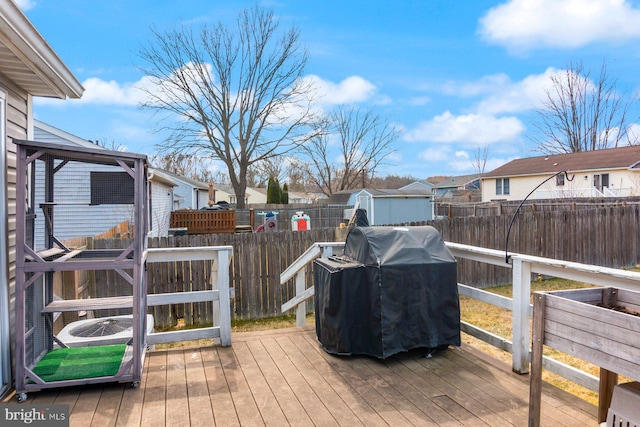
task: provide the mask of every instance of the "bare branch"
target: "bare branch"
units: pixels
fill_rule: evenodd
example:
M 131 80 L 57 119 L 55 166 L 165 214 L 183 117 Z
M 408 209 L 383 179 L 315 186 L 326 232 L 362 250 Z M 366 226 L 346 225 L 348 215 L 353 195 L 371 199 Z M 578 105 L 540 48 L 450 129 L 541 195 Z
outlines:
M 226 165 L 239 207 L 243 207 L 249 169 L 254 163 L 280 156 L 296 148 L 314 135 L 310 132 L 314 117 L 309 88 L 301 79 L 307 59 L 307 53 L 299 47 L 299 30 L 280 31 L 278 21 L 274 19 L 273 11 L 256 6 L 241 12 L 235 28 L 226 27 L 221 23 L 212 28 L 204 26 L 195 33 L 190 27 L 180 27 L 162 32 L 152 28 L 153 42 L 140 48 L 139 56 L 146 65 L 141 68 L 153 83 L 143 89 L 147 99 L 140 105 L 158 113 L 157 131 L 166 132 L 168 136 L 159 148 L 162 152 L 178 152 L 209 156 L 220 160 Z
M 399 131 L 380 115 L 370 110 L 364 110 L 353 107 L 343 107 L 328 115 L 317 135 L 301 148 L 302 155 L 306 161 L 307 169 L 311 178 L 321 191 L 328 195 L 338 191 L 355 188 L 371 179 L 379 168 L 393 151 L 393 145 L 399 136 Z
M 533 138 L 537 145 L 536 150 L 549 154 L 556 154 L 589 151 L 638 143 L 628 137 L 629 127 L 628 115 L 633 99 L 624 100 L 617 91 L 617 80 L 610 77 L 604 62 L 597 79 L 592 80 L 589 72 L 584 70 L 582 63 L 569 65 L 562 73 L 551 76 L 551 87 L 546 90 L 543 106 L 537 110 L 534 126 L 538 133 Z

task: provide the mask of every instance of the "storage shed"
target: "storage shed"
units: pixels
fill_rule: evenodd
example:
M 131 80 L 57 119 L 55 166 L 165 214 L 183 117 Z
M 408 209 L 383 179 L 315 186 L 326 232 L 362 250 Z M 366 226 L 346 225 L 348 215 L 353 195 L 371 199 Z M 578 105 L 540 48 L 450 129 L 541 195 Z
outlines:
M 387 189 L 382 190 L 374 189 L 363 189 L 353 194 L 349 199 L 348 205 L 357 206 L 367 211 L 368 220 L 371 225 L 392 225 L 403 224 L 413 222 L 419 222 L 431 220 L 433 216 L 432 195 L 430 189 L 426 188 L 420 189 L 391 190 Z

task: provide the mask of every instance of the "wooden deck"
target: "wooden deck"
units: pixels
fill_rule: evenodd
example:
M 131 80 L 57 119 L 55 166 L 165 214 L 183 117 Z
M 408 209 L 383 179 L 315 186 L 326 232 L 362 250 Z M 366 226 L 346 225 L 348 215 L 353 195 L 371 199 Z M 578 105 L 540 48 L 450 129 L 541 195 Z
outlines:
M 343 426 L 526 426 L 528 418 L 528 377 L 514 374 L 509 367 L 467 346 L 442 351 L 429 358 L 414 354 L 381 361 L 366 357 L 336 357 L 325 353 L 317 342 L 314 331 L 308 328 L 233 334 L 231 348 L 215 346 L 149 352 L 141 385 L 136 390 L 123 383 L 44 391 L 30 394 L 27 403 L 59 403 L 70 404 L 70 426 L 258 426 L 264 425 Z M 596 426 L 596 407 L 545 383 L 542 400 L 542 426 Z

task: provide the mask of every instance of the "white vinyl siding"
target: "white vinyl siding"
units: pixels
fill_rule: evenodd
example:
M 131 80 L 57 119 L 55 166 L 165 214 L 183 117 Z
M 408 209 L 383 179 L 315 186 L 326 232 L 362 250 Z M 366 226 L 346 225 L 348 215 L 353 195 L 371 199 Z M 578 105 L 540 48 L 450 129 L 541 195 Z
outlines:
M 8 246 L 7 231 L 7 221 L 4 219 L 8 217 L 7 202 L 7 189 L 6 174 L 7 166 L 6 158 L 7 158 L 5 125 L 6 121 L 6 93 L 0 90 L 0 205 L 0 238 L 3 239 L 0 243 L 0 281 L 0 396 L 5 393 L 10 385 L 11 372 L 10 371 L 10 352 L 9 307 L 8 297 L 9 293 L 8 285 L 9 281 L 8 264 L 6 254 Z
M 149 237 L 167 236 L 170 223 L 170 212 L 172 211 L 173 199 L 173 188 L 169 186 L 155 182 L 151 182 L 151 213 Z
M 13 372 L 13 365 L 15 350 L 15 267 L 16 243 L 16 153 L 15 144 L 12 143 L 12 139 L 26 139 L 28 134 L 28 126 L 29 98 L 27 94 L 8 81 L 7 82 L 0 73 L 0 89 L 5 95 L 5 116 L 2 120 L 4 127 L 5 137 L 2 145 L 6 174 L 2 178 L 7 180 L 1 184 L 6 192 L 6 204 L 7 208 L 6 223 L 3 222 L 6 239 L 6 252 L 0 254 L 4 261 L 8 277 L 8 313 L 4 315 L 8 317 L 8 323 L 10 347 L 11 372 Z M 6 318 L 1 321 L 6 325 Z M 11 378 L 2 378 L 6 381 Z M 6 355 L 6 347 L 3 346 Z
M 73 163 L 63 167 L 55 175 L 54 201 L 62 204 L 54 207 L 55 224 L 54 235 L 58 240 L 63 241 L 77 237 L 97 235 L 125 221 L 129 221 L 133 226 L 133 205 L 108 205 L 90 206 L 91 198 L 90 171 L 113 172 L 122 172 L 122 168 L 102 165 L 89 165 L 81 163 Z M 35 223 L 36 249 L 44 248 L 44 213 L 39 207 L 44 200 L 44 181 L 38 180 L 35 184 L 35 198 L 36 218 Z M 36 176 L 42 176 L 43 172 L 39 172 Z

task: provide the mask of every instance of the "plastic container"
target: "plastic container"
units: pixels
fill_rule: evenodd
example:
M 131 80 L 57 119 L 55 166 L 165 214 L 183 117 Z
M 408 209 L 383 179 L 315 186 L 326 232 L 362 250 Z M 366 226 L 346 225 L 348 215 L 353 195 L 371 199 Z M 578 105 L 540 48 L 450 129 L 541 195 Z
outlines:
M 310 221 L 310 217 L 302 211 L 298 211 L 293 215 L 291 220 L 292 222 L 291 226 L 293 231 L 311 230 Z

